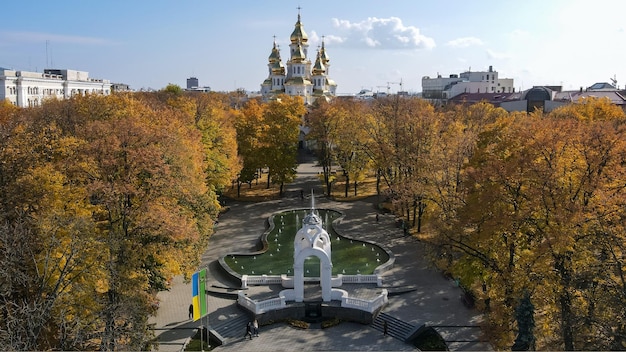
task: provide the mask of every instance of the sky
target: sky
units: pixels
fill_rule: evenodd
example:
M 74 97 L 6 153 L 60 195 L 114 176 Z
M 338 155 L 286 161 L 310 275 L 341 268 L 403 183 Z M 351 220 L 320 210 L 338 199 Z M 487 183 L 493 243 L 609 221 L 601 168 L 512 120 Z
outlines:
M 42 72 L 44 68 L 71 69 L 89 72 L 90 77 L 129 84 L 132 89 L 161 89 L 171 83 L 185 88 L 187 77 L 198 77 L 200 86 L 207 86 L 216 91 L 230 91 L 242 88 L 249 91 L 258 91 L 262 82 L 268 77 L 268 60 L 275 36 L 284 64 L 289 57 L 288 44 L 299 13 L 310 42 L 308 57 L 312 62 L 323 37 L 330 60 L 328 75 L 338 84 L 338 94 L 355 93 L 362 89 L 394 92 L 401 89 L 420 93 L 422 76 L 447 76 L 467 71 L 486 71 L 491 65 L 501 78 L 513 78 L 516 89 L 527 89 L 537 85 L 561 85 L 566 90 L 576 90 L 615 78 L 620 89 L 626 87 L 626 0 L 528 0 L 524 1 L 460 0 L 435 1 L 415 0 L 325 0 L 309 1 L 277 0 L 220 0 L 31 0 L 3 2 L 0 24 L 0 67 L 17 70 Z

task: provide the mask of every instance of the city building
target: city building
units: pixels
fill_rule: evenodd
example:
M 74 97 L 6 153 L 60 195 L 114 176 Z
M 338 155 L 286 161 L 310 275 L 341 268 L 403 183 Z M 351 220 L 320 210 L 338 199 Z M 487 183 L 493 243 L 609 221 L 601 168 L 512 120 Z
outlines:
M 458 74 L 452 74 L 447 77 L 443 77 L 439 75 L 435 78 L 431 78 L 427 76 L 422 77 L 422 97 L 425 99 L 437 104 L 446 104 L 448 100 L 460 94 L 467 93 L 515 93 L 514 80 L 510 78 L 499 78 L 498 72 L 494 70 L 490 65 L 488 71 L 475 71 L 477 72 L 468 71 Z
M 127 92 L 131 91 L 130 87 L 128 84 L 122 83 L 112 83 L 111 86 L 111 91 L 114 92 Z
M 329 78 L 330 59 L 326 51 L 323 39 L 320 47 L 317 52 L 314 64 L 308 58 L 308 38 L 301 20 L 300 12 L 298 18 L 290 38 L 290 57 L 284 66 L 282 61 L 279 48 L 275 39 L 269 58 L 267 79 L 261 85 L 261 94 L 264 101 L 273 99 L 279 94 L 286 94 L 292 96 L 302 96 L 306 104 L 311 104 L 318 98 L 330 99 L 335 96 L 337 86 L 335 82 Z
M 535 86 L 527 90 L 511 93 L 463 93 L 455 96 L 447 101 L 448 104 L 472 104 L 484 101 L 511 112 L 518 111 L 530 113 L 536 110 L 546 113 L 550 112 L 559 107 L 569 104 L 581 103 L 590 98 L 596 98 L 607 99 L 613 104 L 626 111 L 626 91 L 620 91 L 614 86 L 608 83 L 601 82 L 584 89 L 569 91 L 563 91 L 561 86 Z
M 200 87 L 198 78 L 194 77 L 191 77 L 186 80 L 186 87 L 185 91 L 194 92 L 211 92 L 211 88 L 207 86 Z
M 82 71 L 62 69 L 45 69 L 43 73 L 38 72 L 20 71 L 0 68 L 0 99 L 7 100 L 13 104 L 20 107 L 28 107 L 37 106 L 41 104 L 43 100 L 54 97 L 60 99 L 68 98 L 77 94 L 100 94 L 109 95 L 111 92 L 111 84 L 109 80 L 98 79 L 90 78 L 88 72 Z
M 198 88 L 199 86 L 199 82 L 198 78 L 194 77 L 189 77 L 191 78 L 187 78 L 186 83 L 186 87 L 187 89 L 191 89 Z

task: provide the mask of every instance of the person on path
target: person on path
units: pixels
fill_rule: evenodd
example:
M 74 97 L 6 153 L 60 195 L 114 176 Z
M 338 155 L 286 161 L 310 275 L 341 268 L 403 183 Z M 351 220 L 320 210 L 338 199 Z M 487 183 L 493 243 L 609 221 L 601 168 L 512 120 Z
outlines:
M 388 325 L 387 320 L 384 320 L 383 323 L 383 332 L 384 336 L 387 336 L 388 332 Z
M 254 336 L 258 337 L 259 335 L 259 327 L 257 319 L 254 319 L 253 323 L 254 335 Z
M 246 328 L 246 334 L 244 335 L 244 339 L 249 336 L 249 339 L 252 340 L 253 334 L 253 329 L 252 322 L 248 322 Z
M 189 319 L 193 319 L 193 304 L 190 304 L 189 307 Z

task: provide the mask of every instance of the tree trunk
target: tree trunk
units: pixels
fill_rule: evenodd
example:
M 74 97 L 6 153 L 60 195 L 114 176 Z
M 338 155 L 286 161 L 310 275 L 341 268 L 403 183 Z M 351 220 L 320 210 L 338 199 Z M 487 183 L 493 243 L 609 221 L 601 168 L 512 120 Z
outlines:
M 426 204 L 420 199 L 418 203 L 418 212 L 417 231 L 419 233 L 421 233 L 421 229 L 423 216 L 425 212 Z
M 267 187 L 265 188 L 269 189 L 270 187 L 270 180 L 271 170 L 268 170 L 267 179 Z
M 330 197 L 331 193 L 331 188 L 332 186 L 330 180 L 330 175 L 331 169 L 330 171 L 330 166 L 324 165 L 323 168 L 324 183 L 326 188 L 326 192 L 329 197 Z
M 345 192 L 344 197 L 347 198 L 348 196 L 349 188 L 349 184 L 350 182 L 348 173 L 344 172 L 344 175 L 346 179 L 345 182 Z
M 354 195 L 356 198 L 357 194 L 357 182 L 355 178 L 354 183 Z
M 555 268 L 560 278 L 560 282 L 562 287 L 562 291 L 559 296 L 559 302 L 561 313 L 561 331 L 565 350 L 570 351 L 574 351 L 574 319 L 572 311 L 570 290 L 571 282 L 571 275 L 569 267 L 569 262 L 571 259 L 569 254 L 560 254 L 555 256 Z

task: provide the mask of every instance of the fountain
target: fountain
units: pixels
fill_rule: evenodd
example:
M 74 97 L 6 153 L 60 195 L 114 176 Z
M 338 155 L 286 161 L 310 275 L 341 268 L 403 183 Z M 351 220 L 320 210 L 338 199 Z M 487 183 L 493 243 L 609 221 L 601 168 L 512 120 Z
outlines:
M 390 253 L 378 246 L 362 240 L 353 240 L 349 237 L 345 237 L 334 228 L 334 222 L 343 216 L 339 211 L 325 209 L 315 209 L 314 198 L 311 197 L 311 209 L 284 211 L 271 216 L 269 229 L 262 237 L 262 250 L 248 254 L 235 253 L 220 258 L 220 264 L 232 275 L 240 280 L 243 288 L 250 288 L 250 291 L 239 291 L 238 296 L 238 304 L 249 311 L 262 322 L 265 312 L 277 311 L 264 319 L 277 317 L 301 319 L 306 320 L 301 310 L 290 304 L 306 302 L 308 306 L 318 305 L 322 302 L 339 301 L 340 312 L 335 304 L 330 308 L 333 312 L 319 313 L 321 317 L 330 318 L 351 310 L 361 310 L 356 314 L 350 313 L 351 320 L 358 316 L 357 321 L 369 324 L 387 301 L 387 290 L 383 288 L 381 293 L 382 280 L 378 273 L 383 268 L 390 267 Z M 265 293 L 262 298 L 252 287 L 260 285 L 281 285 L 280 301 L 274 297 L 269 299 Z M 305 297 L 304 284 L 318 285 L 321 289 L 321 302 L 319 296 Z M 343 299 L 350 296 L 350 286 L 346 283 L 364 285 L 363 290 L 359 289 L 359 296 L 349 300 Z M 380 267 L 381 261 L 387 264 Z

